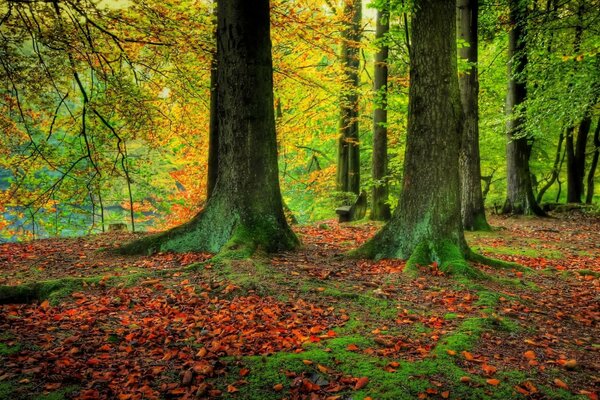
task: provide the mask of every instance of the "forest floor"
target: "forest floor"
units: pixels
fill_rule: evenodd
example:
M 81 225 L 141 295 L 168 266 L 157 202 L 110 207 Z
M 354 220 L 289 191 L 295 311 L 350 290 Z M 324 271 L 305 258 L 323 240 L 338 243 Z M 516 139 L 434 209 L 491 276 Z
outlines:
M 424 266 L 417 277 L 403 273 L 404 262 L 357 260 L 344 257 L 344 253 L 367 240 L 381 226 L 373 223 L 345 224 L 329 221 L 295 228 L 305 246 L 298 251 L 269 256 L 256 254 L 252 259 L 227 259 L 199 253 L 122 256 L 109 251 L 135 236 L 130 234 L 105 234 L 73 239 L 50 239 L 18 244 L 0 244 L 0 285 L 26 285 L 43 281 L 35 288 L 43 300 L 0 306 L 0 399 L 112 398 L 122 399 L 185 398 L 268 399 L 543 399 L 598 398 L 600 375 L 600 218 L 571 214 L 548 219 L 490 217 L 493 232 L 467 234 L 471 247 L 480 253 L 526 266 L 526 270 L 481 268 L 489 277 L 477 281 L 444 276 L 435 265 Z

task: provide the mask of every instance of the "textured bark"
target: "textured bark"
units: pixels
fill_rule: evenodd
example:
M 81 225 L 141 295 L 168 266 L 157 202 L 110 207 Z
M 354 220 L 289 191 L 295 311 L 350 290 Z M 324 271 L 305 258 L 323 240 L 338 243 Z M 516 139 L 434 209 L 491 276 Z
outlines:
M 558 142 L 557 149 L 553 166 L 550 177 L 544 186 L 539 191 L 536 199 L 538 203 L 542 202 L 545 192 L 552 186 L 559 176 L 561 163 L 562 143 L 563 143 L 565 135 L 561 132 L 559 136 L 559 140 Z
M 145 239 L 126 248 L 126 252 L 145 251 L 219 251 L 226 244 L 232 247 L 261 246 L 270 251 L 288 249 L 297 245 L 297 239 L 287 224 L 284 216 L 279 185 L 272 85 L 272 67 L 268 0 L 231 0 L 219 3 L 218 12 L 217 51 L 217 68 L 218 167 L 216 184 L 204 210 L 188 223 L 158 236 Z
M 598 163 L 600 155 L 600 119 L 599 117 L 594 134 L 593 143 L 595 148 L 593 154 L 589 172 L 587 178 L 587 187 L 586 204 L 592 204 L 594 193 L 594 178 Z
M 358 112 L 359 106 L 358 102 L 359 68 L 359 46 L 361 38 L 361 28 L 362 4 L 361 0 L 344 0 L 345 27 L 342 33 L 342 40 L 341 59 L 343 67 L 343 85 L 341 101 L 340 137 L 338 143 L 337 186 L 339 191 L 359 193 L 360 189 L 360 166 Z
M 484 203 L 481 186 L 481 175 L 479 141 L 479 110 L 478 105 L 479 85 L 477 64 L 478 60 L 478 0 L 458 0 L 457 21 L 457 27 L 459 38 L 464 40 L 470 46 L 459 49 L 459 56 L 467 60 L 472 65 L 470 69 L 460 76 L 459 83 L 463 113 L 462 136 L 459 159 L 459 166 L 461 182 L 461 211 L 463 226 L 465 230 L 490 230 L 489 225 L 486 220 Z
M 511 30 L 509 36 L 508 56 L 509 60 L 508 67 L 508 89 L 506 101 L 506 112 L 508 116 L 506 129 L 508 142 L 506 147 L 507 165 L 507 198 L 504 205 L 503 212 L 512 214 L 541 215 L 545 214 L 539 206 L 534 196 L 529 165 L 529 160 L 531 152 L 531 147 L 524 131 L 525 117 L 524 103 L 527 95 L 526 80 L 524 74 L 527 62 L 525 35 L 525 17 L 527 12 L 525 3 L 519 0 L 509 0 Z
M 373 239 L 358 250 L 357 254 L 380 258 L 409 258 L 409 265 L 427 264 L 433 261 L 439 262 L 442 269 L 452 273 L 466 273 L 471 270 L 464 260 L 469 251 L 465 241 L 461 220 L 458 158 L 460 135 L 460 116 L 462 112 L 458 84 L 456 57 L 456 5 L 446 0 L 422 0 L 412 18 L 412 55 L 410 64 L 409 114 L 403 185 L 399 203 L 390 221 Z
M 374 186 L 372 192 L 372 211 L 370 216 L 372 220 L 389 220 L 391 216 L 390 205 L 387 203 L 388 199 L 387 165 L 388 167 L 387 152 L 387 92 L 388 70 L 387 62 L 389 49 L 387 44 L 382 43 L 389 30 L 389 2 L 385 2 L 383 10 L 377 10 L 376 23 L 376 38 L 379 42 L 379 48 L 375 55 L 374 68 L 374 89 L 376 97 L 375 107 L 373 115 L 373 148 L 372 177 L 374 182 Z
M 577 130 L 577 135 L 574 139 L 575 129 L 571 127 L 568 131 L 566 139 L 567 165 L 567 203 L 581 203 L 581 199 L 584 193 L 584 185 L 586 153 L 586 149 L 591 123 L 591 117 L 587 114 L 581 122 Z
M 575 131 L 575 127 L 570 127 L 567 133 L 566 141 L 567 163 L 567 203 L 581 203 L 581 198 L 584 193 L 584 188 L 583 184 L 585 173 L 585 153 L 589 131 L 591 126 L 591 118 L 588 111 L 580 123 L 577 132 L 577 138 L 574 137 Z M 574 44 L 573 46 L 574 54 L 579 54 L 581 50 L 581 44 L 583 32 L 583 16 L 585 8 L 583 3 L 580 3 L 577 13 L 578 17 L 578 21 L 575 27 Z
M 211 62 L 210 91 L 210 110 L 209 131 L 209 135 L 207 179 L 207 199 L 211 197 L 217 180 L 218 166 L 218 130 L 217 107 L 218 107 L 216 82 L 217 78 L 217 57 L 215 53 Z

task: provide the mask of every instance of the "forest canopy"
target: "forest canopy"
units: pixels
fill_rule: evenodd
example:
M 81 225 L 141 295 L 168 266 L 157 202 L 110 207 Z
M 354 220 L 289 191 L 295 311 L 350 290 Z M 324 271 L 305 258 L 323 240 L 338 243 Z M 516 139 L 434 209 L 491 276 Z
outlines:
M 3 1 L 0 7 L 0 76 L 1 82 L 0 221 L 3 241 L 104 231 L 110 223 L 127 223 L 131 230 L 162 230 L 190 220 L 206 203 L 213 59 L 216 49 L 214 4 L 210 1 L 91 2 L 84 0 L 58 1 Z M 409 66 L 412 6 L 411 2 L 283 0 L 270 2 L 274 107 L 281 192 L 288 213 L 301 222 L 333 218 L 337 207 L 352 204 L 363 189 L 386 217 L 385 207 L 395 209 L 401 189 L 408 117 Z M 528 185 L 536 203 L 552 207 L 565 202 L 598 203 L 597 179 L 599 66 L 599 8 L 595 1 L 533 1 L 480 2 L 478 13 L 478 54 L 475 60 L 458 55 L 459 76 L 469 75 L 470 68 L 477 66 L 479 143 L 482 197 L 487 211 L 502 212 L 513 180 L 506 158 L 506 145 L 523 143 L 528 155 Z M 505 112 L 509 78 L 527 92 L 510 113 Z M 385 156 L 381 158 L 381 141 L 374 137 L 379 127 L 386 127 Z M 520 123 L 512 138 L 507 137 L 507 124 L 517 115 Z M 457 40 L 459 53 L 473 45 L 459 33 Z M 522 31 L 515 47 L 510 45 L 514 26 Z M 385 62 L 385 84 L 376 67 Z M 377 109 L 386 111 L 385 121 L 377 120 Z M 355 181 L 343 185 L 343 172 Z M 373 201 L 372 194 L 383 188 L 384 194 Z M 385 170 L 371 170 L 385 161 Z M 526 60 L 517 69 L 514 60 Z

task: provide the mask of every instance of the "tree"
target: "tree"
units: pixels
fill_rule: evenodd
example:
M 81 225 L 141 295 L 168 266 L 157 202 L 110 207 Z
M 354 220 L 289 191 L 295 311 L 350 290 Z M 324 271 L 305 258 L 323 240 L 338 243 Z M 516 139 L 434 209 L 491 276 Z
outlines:
M 506 124 L 507 143 L 506 147 L 507 167 L 507 197 L 503 209 L 503 213 L 545 215 L 534 197 L 529 164 L 532 144 L 525 130 L 525 102 L 527 95 L 527 84 L 525 74 L 527 63 L 526 38 L 525 34 L 526 22 L 526 3 L 520 0 L 509 0 L 509 21 L 510 25 L 508 55 L 509 59 L 508 66 L 508 89 L 506 99 L 506 113 L 508 118 Z
M 594 193 L 595 184 L 594 183 L 594 178 L 600 156 L 600 117 L 597 122 L 596 127 L 594 134 L 593 141 L 594 149 L 591 163 L 587 179 L 587 185 L 586 204 L 592 204 Z
M 245 0 L 233 0 L 219 3 L 217 10 L 217 74 L 218 162 L 217 181 L 204 210 L 187 223 L 161 234 L 134 242 L 124 248 L 124 252 L 157 251 L 219 251 L 228 243 L 233 247 L 243 247 L 252 250 L 258 245 L 272 251 L 294 248 L 299 242 L 287 224 L 284 216 L 278 178 L 277 154 L 273 100 L 272 62 L 270 37 L 269 0 L 249 2 Z
M 477 274 L 465 261 L 465 257 L 471 253 L 465 241 L 461 218 L 458 153 L 459 154 L 461 106 L 458 83 L 456 51 L 456 5 L 446 0 L 423 0 L 417 4 L 412 17 L 408 130 L 405 157 L 403 184 L 398 206 L 391 219 L 374 238 L 358 250 L 358 254 L 379 258 L 409 258 L 407 268 L 438 262 L 443 270 L 453 273 Z
M 342 33 L 342 40 L 341 57 L 344 75 L 341 102 L 341 110 L 340 128 L 341 132 L 338 143 L 337 187 L 339 191 L 359 193 L 360 189 L 360 164 L 358 116 L 359 106 L 358 102 L 359 68 L 359 48 L 361 37 L 361 28 L 362 4 L 361 0 L 344 0 L 344 29 Z
M 374 88 L 376 96 L 376 102 L 373 114 L 373 148 L 372 175 L 374 183 L 372 194 L 372 205 L 371 220 L 389 220 L 391 216 L 390 207 L 388 203 L 387 162 L 387 99 L 388 69 L 387 62 L 389 50 L 386 36 L 389 31 L 389 1 L 386 0 L 377 12 L 376 19 L 376 38 L 379 48 L 375 55 L 374 66 Z
M 459 84 L 464 115 L 459 160 L 459 166 L 461 181 L 461 213 L 464 230 L 490 230 L 485 215 L 485 209 L 481 186 L 481 175 L 479 141 L 479 108 L 478 104 L 479 88 L 478 69 L 477 65 L 478 59 L 478 0 L 458 0 L 457 22 L 458 36 L 466 43 L 459 50 L 459 56 L 470 63 L 467 71 L 459 76 Z

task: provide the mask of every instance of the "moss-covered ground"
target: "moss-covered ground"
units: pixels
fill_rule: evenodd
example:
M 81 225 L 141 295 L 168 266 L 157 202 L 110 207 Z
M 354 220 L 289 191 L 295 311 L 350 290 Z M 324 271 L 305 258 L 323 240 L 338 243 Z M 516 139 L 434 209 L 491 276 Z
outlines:
M 515 220 L 491 217 L 492 232 L 466 234 L 471 247 L 505 262 L 496 268 L 474 257 L 468 266 L 478 273 L 458 276 L 453 265 L 414 265 L 407 275 L 405 261 L 352 259 L 344 254 L 369 238 L 379 226 L 370 223 L 341 225 L 331 221 L 295 228 L 304 244 L 299 251 L 268 255 L 259 251 L 252 256 L 233 248 L 217 256 L 193 253 L 146 256 L 121 256 L 110 250 L 128 237 L 115 235 L 0 245 L 5 256 L 0 268 L 0 296 L 27 290 L 26 303 L 0 305 L 0 399 L 141 398 L 320 399 L 554 399 L 597 398 L 600 344 L 598 340 L 600 253 L 599 220 Z

